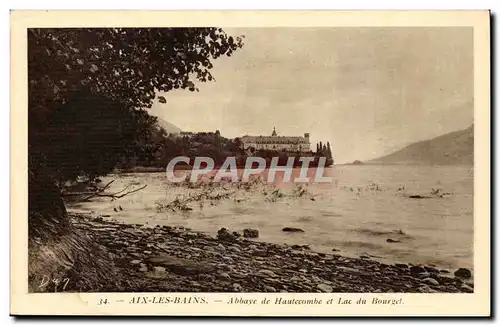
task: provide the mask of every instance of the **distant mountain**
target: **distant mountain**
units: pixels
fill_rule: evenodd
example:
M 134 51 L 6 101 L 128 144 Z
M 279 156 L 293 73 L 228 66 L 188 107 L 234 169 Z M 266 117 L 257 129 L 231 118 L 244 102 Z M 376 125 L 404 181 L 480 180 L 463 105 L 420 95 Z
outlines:
M 157 117 L 158 121 L 158 125 L 163 128 L 168 132 L 166 133 L 178 134 L 182 131 L 179 127 L 159 117 Z
M 442 165 L 473 165 L 474 159 L 474 125 L 466 129 L 449 133 L 435 138 L 414 143 L 400 150 L 388 155 L 366 162 L 367 164 L 417 164 Z

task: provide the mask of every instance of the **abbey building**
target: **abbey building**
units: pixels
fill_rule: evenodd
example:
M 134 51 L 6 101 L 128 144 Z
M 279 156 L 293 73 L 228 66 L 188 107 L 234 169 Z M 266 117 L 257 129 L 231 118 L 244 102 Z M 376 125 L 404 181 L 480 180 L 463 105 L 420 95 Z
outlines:
M 243 149 L 248 150 L 252 148 L 256 150 L 274 150 L 278 151 L 299 152 L 310 152 L 310 139 L 309 141 L 310 133 L 305 133 L 303 137 L 301 136 L 278 136 L 274 127 L 271 136 L 250 136 L 246 135 L 241 138 L 241 142 Z

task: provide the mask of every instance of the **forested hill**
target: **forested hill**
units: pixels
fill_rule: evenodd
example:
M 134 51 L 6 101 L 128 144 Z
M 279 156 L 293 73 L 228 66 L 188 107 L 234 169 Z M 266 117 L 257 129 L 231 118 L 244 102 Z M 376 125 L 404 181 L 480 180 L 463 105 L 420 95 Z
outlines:
M 474 159 L 474 126 L 472 125 L 466 129 L 445 134 L 432 139 L 422 141 L 414 143 L 400 150 L 388 155 L 367 162 L 365 163 L 388 164 L 418 164 L 441 165 L 473 165 Z

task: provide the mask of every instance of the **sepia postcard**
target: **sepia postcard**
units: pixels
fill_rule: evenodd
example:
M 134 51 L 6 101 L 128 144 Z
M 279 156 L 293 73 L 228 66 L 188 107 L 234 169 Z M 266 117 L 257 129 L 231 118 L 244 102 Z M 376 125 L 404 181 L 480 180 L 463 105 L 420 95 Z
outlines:
M 486 11 L 33 11 L 11 11 L 11 315 L 272 316 L 491 316 L 490 205 L 490 13 Z

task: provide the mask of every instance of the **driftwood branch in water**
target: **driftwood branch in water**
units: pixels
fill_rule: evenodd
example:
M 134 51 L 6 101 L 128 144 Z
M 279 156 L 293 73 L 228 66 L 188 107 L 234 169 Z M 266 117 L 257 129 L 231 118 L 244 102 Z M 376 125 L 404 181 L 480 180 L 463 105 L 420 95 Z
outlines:
M 107 189 L 116 179 L 114 179 L 112 180 L 105 185 L 105 186 L 101 188 L 101 191 L 103 191 Z
M 147 187 L 147 185 L 145 185 L 143 186 L 138 188 L 124 193 L 122 194 L 120 194 L 128 188 L 128 186 L 124 189 L 118 192 L 113 194 L 98 193 L 94 196 L 101 197 L 109 197 L 113 199 L 116 199 L 121 198 L 129 194 L 134 193 Z M 119 194 L 121 195 L 118 195 Z
M 89 195 L 102 192 L 106 190 L 115 180 L 114 178 L 113 180 L 112 180 L 102 187 L 100 187 L 95 190 L 91 191 L 83 191 L 65 192 L 61 195 L 64 197 L 79 196 L 85 195 Z M 87 187 L 88 189 L 88 184 Z
M 209 189 L 202 192 L 198 194 L 192 196 L 188 196 L 188 197 L 182 200 L 177 198 L 168 204 L 157 203 L 157 211 L 162 211 L 166 209 L 169 209 L 175 212 L 176 210 L 187 211 L 193 210 L 189 206 L 188 208 L 187 204 L 194 201 L 200 201 L 204 199 L 211 200 L 219 200 L 224 198 L 228 198 L 236 193 L 236 191 L 224 193 L 220 194 L 210 195 L 213 191 Z
M 94 191 L 80 192 L 72 192 L 63 194 L 64 197 L 75 196 L 87 196 L 81 199 L 83 201 L 87 201 L 94 197 L 107 197 L 112 198 L 112 200 L 118 199 L 123 197 L 127 195 L 144 189 L 147 185 L 125 192 L 131 186 L 129 185 L 123 189 L 117 192 L 113 193 L 105 193 L 105 190 L 109 188 L 111 184 L 116 180 L 112 180 L 102 187 Z

